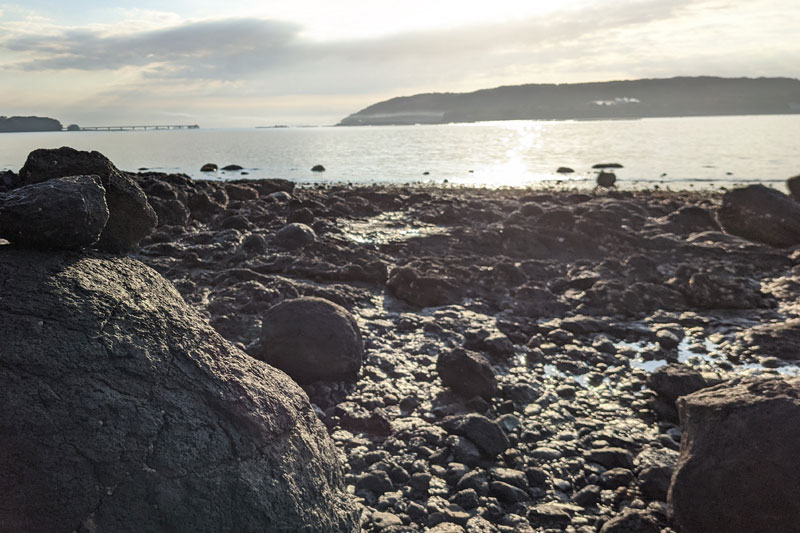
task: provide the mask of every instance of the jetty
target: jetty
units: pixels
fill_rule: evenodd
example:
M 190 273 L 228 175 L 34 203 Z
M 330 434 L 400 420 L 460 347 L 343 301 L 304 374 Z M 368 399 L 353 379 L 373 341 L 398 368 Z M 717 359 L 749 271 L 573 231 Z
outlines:
M 124 131 L 147 130 L 167 130 L 190 129 L 199 129 L 199 125 L 195 124 L 191 125 L 145 125 L 123 126 L 102 126 L 80 127 L 78 131 Z

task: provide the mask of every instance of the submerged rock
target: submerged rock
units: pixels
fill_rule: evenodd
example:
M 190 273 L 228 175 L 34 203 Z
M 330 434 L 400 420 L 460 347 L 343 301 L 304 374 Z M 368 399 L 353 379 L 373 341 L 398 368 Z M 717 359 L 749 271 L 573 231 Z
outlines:
M 616 179 L 616 175 L 612 172 L 600 171 L 597 176 L 597 186 L 608 188 L 614 186 Z
M 782 192 L 760 185 L 751 185 L 747 187 L 731 190 L 723 196 L 722 205 L 718 213 L 718 218 L 721 225 L 727 232 L 744 238 L 778 247 L 785 247 L 800 244 L 800 205 Z
M 6 280 L 0 299 L 0 428 L 3 452 L 0 456 L 0 523 L 8 531 L 356 531 L 359 527 L 354 508 L 345 492 L 336 450 L 303 392 L 284 374 L 256 361 L 224 340 L 184 303 L 170 283 L 142 263 L 128 258 L 29 251 L 0 246 L 0 279 Z
M 96 176 L 76 176 L 55 179 L 18 188 L 6 194 L 0 194 L 0 236 L 16 244 L 25 246 L 58 249 L 71 249 L 91 245 L 98 240 L 107 222 L 109 215 L 105 197 L 105 190 Z
M 737 383 L 719 385 L 681 398 L 678 402 L 683 434 L 679 459 L 669 492 L 669 503 L 676 529 L 685 533 L 717 531 L 736 532 L 767 531 L 794 531 L 800 521 L 800 491 L 794 466 L 800 453 L 800 378 L 743 380 Z
M 314 297 L 303 297 L 284 301 L 270 308 L 263 317 L 263 326 L 260 345 L 256 352 L 257 357 L 286 372 L 299 383 L 310 383 L 315 381 L 354 380 L 361 366 L 363 357 L 363 344 L 361 334 L 355 319 L 346 309 L 325 299 Z
M 203 172 L 217 172 L 218 170 L 218 165 L 214 163 L 207 163 L 202 166 L 200 170 Z
M 111 161 L 98 152 L 80 151 L 67 147 L 56 149 L 38 149 L 31 152 L 19 173 L 22 185 L 37 183 L 51 179 L 69 176 L 90 175 L 99 175 L 106 192 L 106 201 L 109 213 L 108 221 L 97 243 L 99 249 L 114 252 L 127 252 L 136 248 L 140 240 L 152 232 L 157 224 L 157 217 L 141 187 L 131 178 L 118 170 Z

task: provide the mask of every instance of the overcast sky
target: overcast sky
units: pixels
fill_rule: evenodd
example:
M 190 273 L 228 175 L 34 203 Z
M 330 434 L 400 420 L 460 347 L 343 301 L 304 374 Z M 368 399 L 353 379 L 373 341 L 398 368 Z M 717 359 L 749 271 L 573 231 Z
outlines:
M 350 113 L 389 97 L 427 92 L 457 92 L 524 83 L 561 83 L 691 75 L 800 77 L 800 40 L 796 35 L 800 12 L 799 0 L 489 0 L 309 0 L 251 1 L 139 0 L 132 2 L 29 0 L 15 4 L 0 2 L 0 115 L 45 115 L 86 126 L 143 123 L 195 123 L 208 127 L 335 123 Z

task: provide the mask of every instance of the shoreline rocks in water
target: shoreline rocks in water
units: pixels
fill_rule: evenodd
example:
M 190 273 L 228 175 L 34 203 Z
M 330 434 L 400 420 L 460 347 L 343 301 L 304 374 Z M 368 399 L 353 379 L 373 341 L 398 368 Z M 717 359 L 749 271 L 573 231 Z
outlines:
M 733 235 L 717 222 L 724 200 L 722 193 L 656 191 L 438 188 L 418 186 L 298 186 L 279 180 L 196 181 L 179 174 L 125 174 L 139 183 L 159 216 L 159 226 L 143 240 L 136 256 L 171 281 L 189 305 L 212 327 L 232 344 L 256 357 L 268 343 L 261 338 L 279 323 L 268 310 L 309 298 L 335 303 L 351 317 L 336 327 L 312 318 L 290 319 L 291 326 L 336 337 L 355 324 L 363 347 L 355 373 L 298 379 L 346 465 L 342 482 L 360 510 L 360 526 L 364 531 L 610 532 L 631 530 L 677 532 L 668 512 L 667 492 L 680 447 L 688 438 L 676 415 L 675 400 L 742 376 L 773 376 L 800 372 L 789 356 L 800 311 L 800 276 L 797 252 Z M 280 246 L 274 237 L 288 223 L 307 224 L 316 238 L 297 247 Z M 325 370 L 332 346 L 344 346 L 347 341 L 323 340 L 316 360 L 302 368 Z M 119 307 L 100 337 L 113 333 L 135 300 Z M 463 354 L 476 364 L 470 376 L 461 375 Z

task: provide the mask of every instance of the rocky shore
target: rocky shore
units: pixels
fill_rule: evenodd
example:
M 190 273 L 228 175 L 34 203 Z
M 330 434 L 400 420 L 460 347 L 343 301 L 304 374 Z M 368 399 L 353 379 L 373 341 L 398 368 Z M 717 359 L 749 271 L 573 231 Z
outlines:
M 183 175 L 120 172 L 98 153 L 34 153 L 19 175 L 4 175 L 5 192 L 0 197 L 0 236 L 16 244 L 0 246 L 1 283 L 8 286 L 35 264 L 45 265 L 30 284 L 70 265 L 98 279 L 139 278 L 99 320 L 95 335 L 125 339 L 113 345 L 133 359 L 169 345 L 168 353 L 207 351 L 198 360 L 213 367 L 213 378 L 183 374 L 176 387 L 190 391 L 201 380 L 207 393 L 193 394 L 184 423 L 197 429 L 238 413 L 216 438 L 237 444 L 219 465 L 244 457 L 257 469 L 228 469 L 215 480 L 203 473 L 199 486 L 226 480 L 250 495 L 266 488 L 254 476 L 274 471 L 279 452 L 243 448 L 267 424 L 285 386 L 291 407 L 280 428 L 301 419 L 297 437 L 309 451 L 283 448 L 288 470 L 271 478 L 278 491 L 294 486 L 290 515 L 313 531 L 331 530 L 468 532 L 789 531 L 800 517 L 798 488 L 791 478 L 800 418 L 800 351 L 800 269 L 800 205 L 786 195 L 758 186 L 729 192 L 593 191 L 320 185 L 301 189 L 283 180 L 194 181 Z M 106 206 L 72 217 L 83 229 L 79 235 L 50 234 L 53 219 L 31 217 L 39 229 L 20 223 L 20 216 L 58 186 L 97 202 L 97 190 L 121 190 Z M 131 350 L 154 326 L 106 330 L 103 320 L 123 320 L 127 313 L 159 316 L 157 331 L 168 331 L 177 305 L 180 327 L 192 331 L 193 344 L 158 341 Z M 12 315 L 31 316 L 30 329 L 0 344 L 0 353 L 17 353 L 54 316 L 8 300 L 23 296 L 4 288 L 3 303 Z M 197 434 L 184 430 L 159 447 L 157 423 L 141 440 L 143 448 L 176 446 L 167 465 L 182 472 L 202 470 L 203 455 L 187 466 L 174 458 L 196 446 Z M 158 377 L 155 414 L 187 409 L 169 395 L 172 359 Z M 277 503 L 263 506 L 242 522 L 225 515 L 217 530 L 262 530 L 257 517 L 282 512 Z M 42 373 L 17 355 L 0 363 L 0 378 Z M 222 405 L 214 397 L 244 379 L 247 398 L 270 397 L 267 403 L 241 407 L 228 391 Z M 147 478 L 128 483 L 117 481 L 140 501 L 149 501 Z M 77 302 L 89 289 L 78 287 L 47 297 Z M 41 166 L 74 157 L 77 166 L 47 174 Z M 161 276 L 172 283 L 189 307 L 163 292 Z M 0 524 L 12 524 L 13 505 L 1 505 Z M 20 420 L 8 408 L 0 424 L 7 429 Z M 29 251 L 21 248 L 84 248 L 83 252 Z M 295 505 L 306 496 L 317 506 L 306 514 Z M 135 209 L 137 194 L 128 184 L 143 192 L 148 209 Z M 307 401 L 292 380 L 256 359 L 281 368 L 306 391 Z M 136 292 L 150 286 L 160 295 L 137 300 Z M 179 505 L 176 487 L 159 505 Z M 17 382 L 2 402 L 31 386 Z M 142 361 L 124 371 L 146 376 Z M 217 499 L 220 492 L 200 490 L 204 498 Z M 91 369 L 95 377 L 119 368 Z M 324 426 L 302 414 L 313 411 Z M 177 331 L 156 338 L 180 339 Z M 80 453 L 85 444 L 69 437 Z M 253 500 L 236 503 L 239 512 Z

